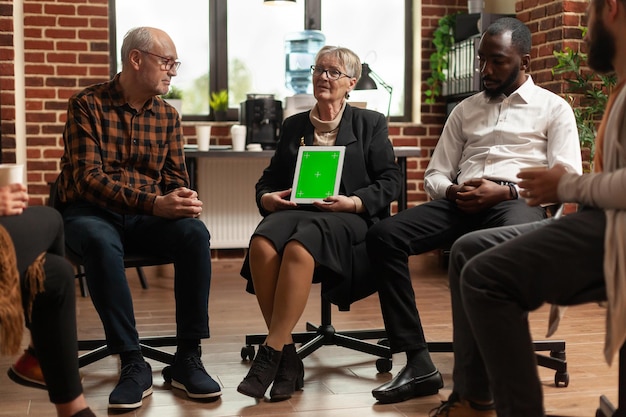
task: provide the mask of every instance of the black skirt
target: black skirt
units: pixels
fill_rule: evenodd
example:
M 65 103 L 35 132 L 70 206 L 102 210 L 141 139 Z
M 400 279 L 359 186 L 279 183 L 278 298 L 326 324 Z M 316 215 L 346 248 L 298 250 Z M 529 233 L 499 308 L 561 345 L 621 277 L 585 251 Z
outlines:
M 368 221 L 359 215 L 351 213 L 340 213 L 298 210 L 286 210 L 273 213 L 262 219 L 252 236 L 262 236 L 271 241 L 279 254 L 283 252 L 285 245 L 292 240 L 298 241 L 310 252 L 317 265 L 312 282 L 323 282 L 322 291 L 336 304 L 349 303 L 372 293 L 373 288 L 367 288 L 364 295 L 359 294 L 363 290 L 351 291 L 356 281 L 360 283 L 364 279 L 363 272 L 369 270 L 365 244 L 365 238 L 369 225 Z M 246 256 L 241 272 L 242 276 L 248 280 L 247 291 L 254 294 L 248 256 Z

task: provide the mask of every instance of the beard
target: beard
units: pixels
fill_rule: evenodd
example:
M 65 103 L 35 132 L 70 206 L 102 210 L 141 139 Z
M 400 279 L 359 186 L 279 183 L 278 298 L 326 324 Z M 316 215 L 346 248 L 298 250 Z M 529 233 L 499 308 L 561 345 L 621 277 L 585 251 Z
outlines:
M 588 43 L 589 50 L 587 63 L 591 69 L 600 73 L 611 73 L 614 69 L 613 62 L 616 52 L 615 40 L 613 36 L 606 28 L 600 19 L 596 18 L 591 32 L 592 37 Z
M 515 82 L 519 76 L 520 70 L 519 66 L 515 66 L 504 82 L 501 83 L 498 87 L 492 88 L 485 88 L 485 93 L 488 97 L 492 98 L 500 96 L 502 94 L 511 93 L 511 91 L 508 91 Z

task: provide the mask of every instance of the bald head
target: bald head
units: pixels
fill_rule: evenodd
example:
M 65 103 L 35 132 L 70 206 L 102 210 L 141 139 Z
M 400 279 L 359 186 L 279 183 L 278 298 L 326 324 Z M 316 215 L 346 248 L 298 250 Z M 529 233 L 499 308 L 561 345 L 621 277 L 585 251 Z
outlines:
M 134 49 L 145 51 L 151 51 L 157 47 L 164 47 L 173 48 L 173 42 L 167 33 L 159 29 L 151 27 L 138 27 L 129 30 L 124 37 L 123 43 L 121 49 L 122 68 L 128 64 L 130 51 Z

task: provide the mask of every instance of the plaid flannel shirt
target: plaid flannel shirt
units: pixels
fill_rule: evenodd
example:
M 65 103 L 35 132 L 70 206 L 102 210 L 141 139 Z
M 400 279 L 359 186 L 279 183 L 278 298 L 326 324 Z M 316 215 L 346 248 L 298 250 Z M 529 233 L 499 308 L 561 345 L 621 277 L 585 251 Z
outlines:
M 180 119 L 175 109 L 158 97 L 154 97 L 146 102 L 141 110 L 137 111 L 124 101 L 118 74 L 113 80 L 89 87 L 70 98 L 64 133 L 64 153 L 61 160 L 61 177 L 59 183 L 59 200 L 64 203 L 87 201 L 123 214 L 152 214 L 156 197 L 167 193 L 176 188 L 189 186 L 189 178 L 184 159 L 184 143 Z

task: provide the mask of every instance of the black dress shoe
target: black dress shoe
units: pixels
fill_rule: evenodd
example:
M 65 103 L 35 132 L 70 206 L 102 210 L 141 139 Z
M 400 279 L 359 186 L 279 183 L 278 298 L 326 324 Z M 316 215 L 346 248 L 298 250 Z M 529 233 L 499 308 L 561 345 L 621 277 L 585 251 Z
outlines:
M 428 374 L 421 374 L 414 368 L 410 366 L 405 366 L 398 374 L 395 378 L 372 391 L 372 395 L 381 403 L 395 403 L 405 401 L 412 398 L 437 394 L 438 390 L 443 387 L 443 380 L 441 374 L 436 370 Z

